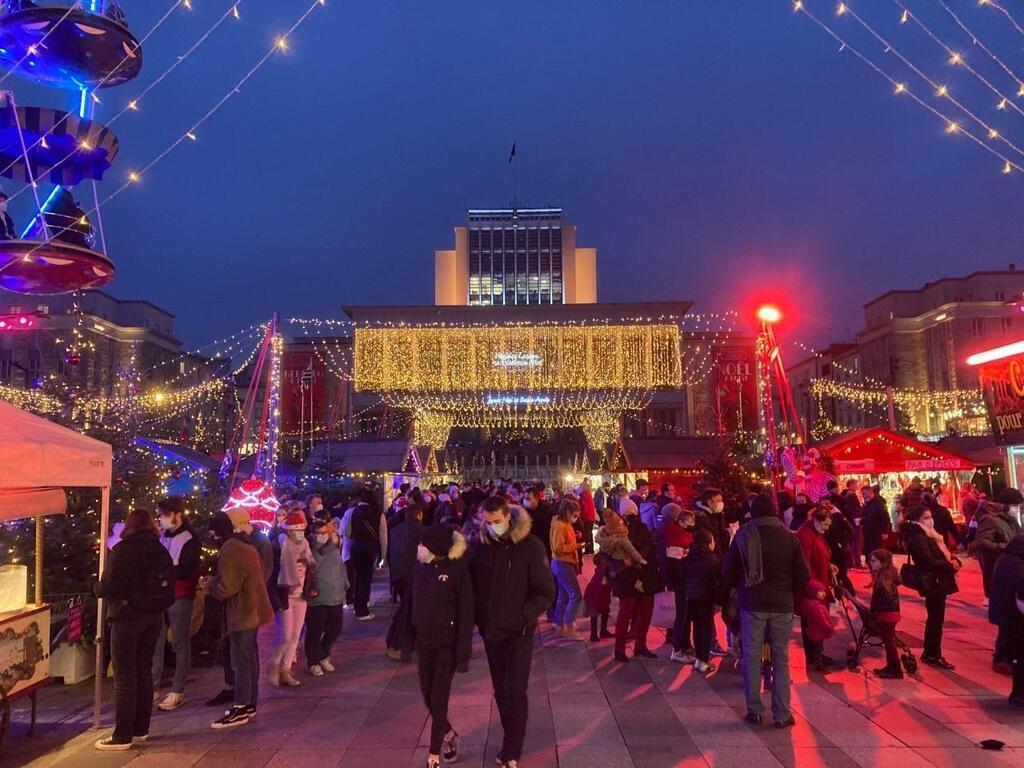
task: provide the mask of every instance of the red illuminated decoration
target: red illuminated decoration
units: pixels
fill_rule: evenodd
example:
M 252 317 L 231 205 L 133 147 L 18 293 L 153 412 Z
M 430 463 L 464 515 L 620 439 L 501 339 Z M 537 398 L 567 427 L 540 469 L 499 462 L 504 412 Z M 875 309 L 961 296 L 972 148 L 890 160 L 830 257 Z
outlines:
M 35 326 L 35 317 L 30 315 L 0 315 L 0 332 L 7 331 L 30 330 Z
M 221 511 L 228 512 L 240 508 L 248 511 L 252 524 L 268 530 L 273 526 L 276 514 L 280 506 L 271 486 L 258 477 L 251 477 L 240 484 L 232 493 Z

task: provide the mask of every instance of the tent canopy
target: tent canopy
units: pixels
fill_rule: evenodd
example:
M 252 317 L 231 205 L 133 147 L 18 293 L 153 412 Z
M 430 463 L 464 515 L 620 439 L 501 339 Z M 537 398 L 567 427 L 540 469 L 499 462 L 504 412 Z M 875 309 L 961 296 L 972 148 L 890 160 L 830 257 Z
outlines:
M 944 450 L 931 443 L 925 443 L 881 427 L 871 427 L 835 436 L 817 445 L 820 451 L 833 458 L 836 475 L 862 474 L 905 473 L 926 473 L 940 471 L 972 470 L 977 467 L 972 460 L 959 454 Z
M 643 437 L 645 438 L 622 438 L 620 442 L 621 452 L 625 461 L 625 466 L 619 466 L 616 471 L 628 470 L 632 472 L 658 470 L 694 469 L 713 458 L 719 443 L 717 438 L 694 437 L 680 438 Z
M 55 487 L 109 487 L 111 483 L 112 463 L 112 449 L 109 445 L 26 412 L 0 399 L 0 489 L 18 489 Z
M 303 474 L 320 470 L 332 472 L 350 473 L 355 472 L 382 473 L 401 473 L 409 469 L 410 459 L 415 459 L 413 473 L 419 473 L 419 459 L 410 440 L 406 439 L 372 439 L 360 440 L 324 441 L 316 444 L 302 468 Z

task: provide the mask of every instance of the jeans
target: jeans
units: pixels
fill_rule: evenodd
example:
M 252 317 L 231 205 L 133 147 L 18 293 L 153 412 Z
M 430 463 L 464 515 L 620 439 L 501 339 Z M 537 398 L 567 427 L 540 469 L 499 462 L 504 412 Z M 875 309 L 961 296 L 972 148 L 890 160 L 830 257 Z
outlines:
M 345 596 L 345 604 L 351 607 L 354 603 L 356 572 L 353 560 L 349 559 L 344 561 L 348 585 Z
M 249 629 L 230 633 L 231 662 L 233 671 L 234 683 L 234 705 L 239 706 L 248 706 L 256 708 L 258 697 L 259 657 L 257 638 L 257 629 Z
M 1018 697 L 1024 697 L 1024 633 L 1018 628 L 1005 628 L 1004 633 L 1007 638 L 1007 648 L 1013 667 L 1011 696 Z
M 305 641 L 304 646 L 307 665 L 311 666 L 320 662 L 329 657 L 333 645 L 341 634 L 343 623 L 343 606 L 339 605 L 310 605 L 307 609 L 305 621 Z
M 277 614 L 279 625 L 280 636 L 273 652 L 271 662 L 273 664 L 279 664 L 289 670 L 296 659 L 298 645 L 307 612 L 307 602 L 301 597 L 289 597 L 288 604 L 288 609 Z
M 229 634 L 222 639 L 222 662 L 224 670 L 225 689 L 233 689 L 235 682 L 234 671 L 231 660 L 231 635 Z
M 619 610 L 616 622 L 615 651 L 619 654 L 624 654 L 627 640 L 627 635 L 631 624 L 635 633 L 634 648 L 634 653 L 647 649 L 647 635 L 653 615 L 654 599 L 653 595 L 644 595 L 637 597 L 619 599 Z
M 496 640 L 483 639 L 496 702 L 504 734 L 500 755 L 505 761 L 520 760 L 528 718 L 528 698 L 527 693 L 534 643 L 535 631 L 531 629 L 522 634 Z
M 928 657 L 937 658 L 942 656 L 941 646 L 947 595 L 930 595 L 925 596 L 926 618 L 924 640 L 923 655 Z
M 762 665 L 763 646 L 766 641 L 770 646 L 773 677 L 772 694 L 772 714 L 776 722 L 784 722 L 792 716 L 790 705 L 790 693 L 789 641 L 792 631 L 793 616 L 792 612 L 776 613 L 740 610 L 743 653 L 743 672 L 747 712 L 762 716 L 765 710 L 761 697 Z
M 116 718 L 113 738 L 115 742 L 130 742 L 134 736 L 148 736 L 153 704 L 153 690 L 151 670 L 154 650 L 163 620 L 159 614 L 145 614 L 112 621 L 110 625 L 112 659 L 114 671 L 114 693 Z
M 418 675 L 422 696 L 431 718 L 431 729 L 429 755 L 439 755 L 444 737 L 450 729 L 448 718 L 448 708 L 451 686 L 455 671 L 454 650 L 451 646 L 424 646 L 417 644 L 416 650 Z
M 164 669 L 166 628 L 169 623 L 172 636 L 171 644 L 175 657 L 175 671 L 171 691 L 183 695 L 191 663 L 191 640 L 190 635 L 193 604 L 193 598 L 177 598 L 166 614 L 169 621 L 163 621 L 152 664 L 152 669 L 154 688 L 159 688 Z
M 379 557 L 379 551 L 375 546 L 353 542 L 352 549 L 352 561 L 355 573 L 354 602 L 354 612 L 356 617 L 361 617 L 369 615 L 369 601 L 375 565 Z
M 710 653 L 714 628 L 714 605 L 710 600 L 689 598 L 687 602 L 687 614 L 693 625 L 695 656 L 699 660 L 708 664 L 710 657 Z
M 885 649 L 886 661 L 886 668 L 895 671 L 901 670 L 898 649 L 896 642 L 896 622 L 876 622 L 881 640 Z
M 693 649 L 693 643 L 691 638 L 693 622 L 687 611 L 687 599 L 685 595 L 685 585 L 674 589 L 675 605 L 675 616 L 671 638 L 674 651 L 683 652 Z
M 580 609 L 582 597 L 577 574 L 573 564 L 559 560 L 551 560 L 551 569 L 554 574 L 557 594 L 552 616 L 552 623 L 558 626 L 574 624 Z

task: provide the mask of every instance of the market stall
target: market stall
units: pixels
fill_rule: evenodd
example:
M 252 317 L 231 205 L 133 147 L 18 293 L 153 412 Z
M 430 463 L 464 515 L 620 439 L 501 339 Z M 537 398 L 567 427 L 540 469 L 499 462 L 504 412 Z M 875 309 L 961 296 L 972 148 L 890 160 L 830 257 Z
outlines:
M 641 438 L 622 438 L 615 444 L 610 467 L 612 473 L 620 473 L 628 487 L 635 487 L 636 479 L 643 478 L 649 482 L 651 489 L 658 491 L 664 482 L 674 486 L 676 495 L 691 504 L 697 496 L 696 483 L 702 475 L 701 467 L 713 458 L 719 443 L 718 438 L 692 437 L 646 437 Z
M 0 399 L 0 520 L 5 521 L 31 517 L 36 519 L 35 587 L 33 604 L 28 604 L 12 595 L 11 610 L 0 614 L 0 692 L 6 700 L 26 695 L 33 697 L 33 724 L 35 708 L 35 692 L 48 681 L 50 608 L 43 603 L 42 563 L 43 515 L 64 513 L 66 502 L 63 489 L 67 487 L 98 487 L 101 492 L 101 535 L 105 534 L 109 524 L 110 490 L 112 474 L 112 448 L 108 445 L 24 411 Z M 97 645 L 97 668 L 94 707 L 94 725 L 99 725 L 101 648 Z M 100 573 L 105 565 L 106 547 L 99 547 Z M 102 618 L 101 600 L 97 610 Z M 27 587 L 21 587 L 23 599 Z
M 959 489 L 975 472 L 976 464 L 969 458 L 881 427 L 871 427 L 834 436 L 816 446 L 823 455 L 831 459 L 834 473 L 841 484 L 850 479 L 880 485 L 883 497 L 890 503 L 916 478 L 922 481 L 937 479 L 942 488 L 944 506 L 956 512 L 959 508 Z

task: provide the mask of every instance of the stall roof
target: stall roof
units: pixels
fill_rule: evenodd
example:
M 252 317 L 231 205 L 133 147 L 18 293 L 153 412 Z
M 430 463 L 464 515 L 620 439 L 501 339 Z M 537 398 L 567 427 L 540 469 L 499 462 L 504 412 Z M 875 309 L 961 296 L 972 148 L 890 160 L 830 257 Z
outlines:
M 407 470 L 407 466 L 413 447 L 409 439 L 376 439 L 367 440 L 326 441 L 316 444 L 302 468 L 303 472 L 321 468 L 328 469 L 333 465 L 347 473 L 356 472 L 399 473 Z
M 815 446 L 833 459 L 836 474 L 879 474 L 891 472 L 930 472 L 946 470 L 973 470 L 976 466 L 975 462 L 965 456 L 938 447 L 934 444 L 922 442 L 881 427 L 873 427 L 837 435 Z
M 1005 447 L 996 443 L 994 436 L 990 435 L 982 436 L 948 436 L 941 439 L 937 442 L 937 446 L 944 450 L 966 456 L 979 466 L 1002 464 L 1005 458 Z
M 719 443 L 718 438 L 622 438 L 621 443 L 628 471 L 690 469 L 695 468 L 712 458 Z
M 107 487 L 111 485 L 112 461 L 112 447 L 107 444 L 24 411 L 5 401 L 0 400 L 0 488 L 83 487 Z

